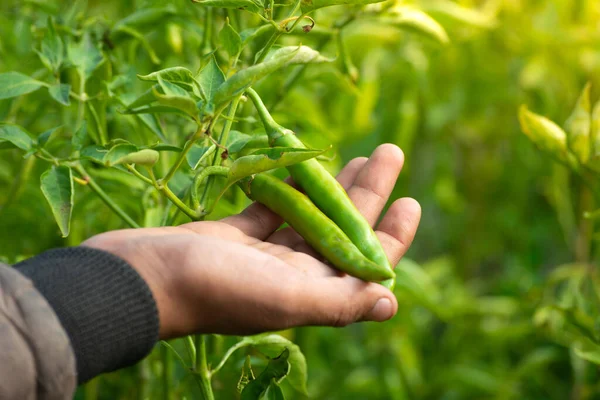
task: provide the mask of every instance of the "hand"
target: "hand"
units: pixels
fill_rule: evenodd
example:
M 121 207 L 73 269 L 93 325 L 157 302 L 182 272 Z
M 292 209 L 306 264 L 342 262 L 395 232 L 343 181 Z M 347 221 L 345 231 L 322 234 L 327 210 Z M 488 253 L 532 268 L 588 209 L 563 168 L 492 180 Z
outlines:
M 378 284 L 365 282 L 332 269 L 290 228 L 278 230 L 283 220 L 263 206 L 255 202 L 240 214 L 215 222 L 194 222 L 179 226 L 107 232 L 91 238 L 82 244 L 111 252 L 126 260 L 147 282 L 157 303 L 160 323 L 160 338 L 165 339 L 196 333 L 249 334 L 304 325 L 320 325 L 341 326 L 364 320 L 385 321 L 397 312 L 397 302 L 392 292 Z M 375 224 L 394 186 L 403 164 L 403 154 L 398 147 L 389 144 L 378 147 L 369 159 L 354 158 L 337 177 L 368 221 Z M 412 242 L 420 219 L 420 206 L 414 199 L 402 198 L 394 202 L 377 227 L 377 233 L 392 265 L 396 265 Z

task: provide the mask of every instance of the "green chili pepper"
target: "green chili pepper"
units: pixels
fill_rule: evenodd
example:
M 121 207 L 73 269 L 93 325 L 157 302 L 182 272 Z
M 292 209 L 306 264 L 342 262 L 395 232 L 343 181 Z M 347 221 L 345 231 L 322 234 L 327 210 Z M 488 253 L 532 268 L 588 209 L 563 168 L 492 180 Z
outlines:
M 248 197 L 264 205 L 279 215 L 315 249 L 338 269 L 358 278 L 369 281 L 381 281 L 396 276 L 392 270 L 376 264 L 365 257 L 337 225 L 315 206 L 309 198 L 281 180 L 266 174 L 257 174 L 240 181 L 239 185 Z
M 287 167 L 287 168 L 295 182 L 303 189 L 318 208 L 328 217 L 335 222 L 360 251 L 366 257 L 378 265 L 393 270 L 380 242 L 370 225 L 358 210 L 341 185 L 317 160 L 312 159 Z M 264 125 L 271 146 L 292 147 L 300 148 L 305 147 L 292 131 L 281 126 L 274 121 L 258 95 L 253 89 L 248 89 L 247 94 L 253 102 Z M 395 278 L 380 282 L 389 289 L 393 289 L 395 284 Z

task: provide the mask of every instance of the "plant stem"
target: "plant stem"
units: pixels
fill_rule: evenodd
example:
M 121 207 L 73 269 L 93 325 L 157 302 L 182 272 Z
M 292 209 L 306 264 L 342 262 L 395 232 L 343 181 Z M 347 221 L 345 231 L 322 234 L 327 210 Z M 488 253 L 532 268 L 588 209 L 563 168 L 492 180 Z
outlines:
M 223 145 L 227 142 L 227 139 L 232 126 L 237 109 L 242 96 L 243 95 L 239 95 L 234 98 L 230 104 L 228 112 L 225 117 L 226 121 L 224 125 L 218 140 L 218 144 Z M 200 203 L 200 207 L 206 208 L 206 203 L 208 194 L 212 188 L 213 180 L 209 175 Z M 221 156 L 223 151 L 220 147 L 217 147 L 211 166 L 220 166 L 222 160 Z
M 83 74 L 79 72 L 79 78 L 80 82 L 79 89 L 79 94 L 78 105 L 77 118 L 75 127 L 78 129 L 80 128 L 84 118 L 85 108 L 85 78 Z
M 210 380 L 210 372 L 208 368 L 206 356 L 206 352 L 205 335 L 196 335 L 195 339 L 196 341 L 196 352 L 195 375 L 199 378 L 198 381 L 202 394 L 203 400 L 214 400 L 214 396 Z
M 167 174 L 159 182 L 158 184 L 166 186 L 169 181 L 170 181 L 184 161 L 187 155 L 191 149 L 198 138 L 200 138 L 204 131 L 204 124 L 198 124 L 198 128 L 197 130 L 190 140 L 187 141 L 184 148 L 178 157 L 175 163 L 171 168 Z
M 173 193 L 166 182 L 158 181 L 157 180 L 152 169 L 153 168 L 146 168 L 151 178 L 151 181 L 155 188 L 166 197 L 192 220 L 197 220 L 199 217 L 198 213 L 193 210 L 186 205 L 178 196 Z
M 163 346 L 161 349 L 161 355 L 163 367 L 162 375 L 163 397 L 164 400 L 170 400 L 171 385 L 172 365 L 172 356 L 171 352 L 168 348 Z
M 591 245 L 594 227 L 594 221 L 595 220 L 581 217 L 579 222 L 579 226 L 575 246 L 575 258 L 577 262 L 588 264 L 590 261 Z M 578 215 L 583 216 L 584 212 L 594 210 L 594 198 L 592 190 L 584 184 L 581 185 L 579 204 L 580 204 Z
M 85 170 L 81 165 L 75 165 L 74 168 L 81 176 L 83 178 L 88 181 L 88 185 L 108 207 L 112 210 L 125 222 L 132 228 L 141 228 L 119 205 L 115 203 L 113 199 L 107 194 Z

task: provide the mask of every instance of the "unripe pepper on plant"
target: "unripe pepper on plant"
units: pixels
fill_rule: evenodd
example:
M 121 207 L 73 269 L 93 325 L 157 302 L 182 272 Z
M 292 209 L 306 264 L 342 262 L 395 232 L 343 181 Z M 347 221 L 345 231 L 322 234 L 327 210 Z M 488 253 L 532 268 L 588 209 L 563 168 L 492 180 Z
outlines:
M 339 227 L 335 223 L 316 207 L 308 197 L 284 182 L 268 174 L 261 173 L 243 179 L 238 183 L 248 197 L 266 206 L 280 216 L 317 251 L 333 264 L 336 268 L 358 278 L 368 281 L 381 281 L 387 279 L 392 279 L 396 276 L 391 269 L 379 265 L 366 258 Z
M 304 190 L 315 205 L 328 217 L 335 222 L 366 258 L 391 271 L 392 269 L 386 254 L 378 238 L 370 225 L 358 210 L 341 185 L 315 158 L 286 167 L 294 181 Z M 246 93 L 253 102 L 264 125 L 271 146 L 304 148 L 305 146 L 292 131 L 281 126 L 274 121 L 257 93 L 252 89 L 248 89 Z M 388 288 L 393 289 L 395 282 L 395 277 L 381 283 Z

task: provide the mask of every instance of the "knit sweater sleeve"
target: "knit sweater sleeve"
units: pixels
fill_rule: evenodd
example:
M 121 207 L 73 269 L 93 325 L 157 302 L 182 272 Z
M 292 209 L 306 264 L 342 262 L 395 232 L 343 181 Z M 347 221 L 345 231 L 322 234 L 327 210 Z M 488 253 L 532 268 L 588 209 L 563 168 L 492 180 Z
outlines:
M 79 383 L 84 382 L 102 373 L 111 371 L 134 364 L 149 353 L 158 340 L 159 323 L 156 303 L 148 286 L 138 273 L 126 262 L 113 254 L 84 246 L 51 250 L 15 265 L 15 269 L 30 279 L 38 291 L 42 294 L 53 309 L 68 335 L 75 354 Z

